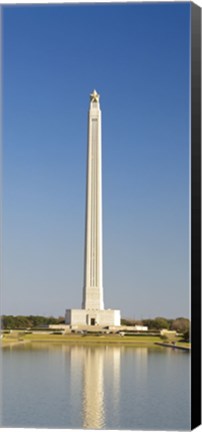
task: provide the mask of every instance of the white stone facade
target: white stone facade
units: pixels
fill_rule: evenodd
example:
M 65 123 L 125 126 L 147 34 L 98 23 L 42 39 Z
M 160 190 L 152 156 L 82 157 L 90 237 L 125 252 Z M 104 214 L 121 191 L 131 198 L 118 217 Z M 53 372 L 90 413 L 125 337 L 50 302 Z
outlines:
M 66 310 L 65 319 L 65 323 L 69 325 L 96 325 L 107 326 L 111 325 L 120 326 L 120 310 L 104 309 L 103 292 L 103 280 L 102 235 L 102 177 L 101 132 L 101 113 L 98 94 L 95 90 L 90 96 L 90 106 L 88 120 L 88 144 L 86 202 L 86 216 L 85 239 L 84 276 L 83 296 L 82 305 L 82 309 L 70 309 Z
M 87 177 L 86 200 L 86 221 L 85 244 L 84 274 L 83 300 L 82 305 L 82 309 L 96 309 L 103 310 L 104 308 L 103 298 L 102 265 L 102 192 L 101 151 L 101 113 L 99 101 L 99 95 L 94 91 L 91 96 L 90 106 L 88 120 L 88 158 Z
M 112 310 L 108 309 L 102 310 L 94 310 L 88 309 L 90 310 L 82 309 L 68 309 L 70 310 L 66 310 L 65 319 L 66 324 L 73 325 L 84 326 L 89 325 L 110 326 L 120 326 L 120 311 L 118 310 Z

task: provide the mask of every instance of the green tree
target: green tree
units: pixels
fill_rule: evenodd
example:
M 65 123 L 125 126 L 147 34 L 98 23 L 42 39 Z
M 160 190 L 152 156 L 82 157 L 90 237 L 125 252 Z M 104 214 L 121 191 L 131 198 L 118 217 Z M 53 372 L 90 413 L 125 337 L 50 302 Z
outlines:
M 141 320 L 137 320 L 126 318 L 122 318 L 121 321 L 121 325 L 132 326 L 139 325 L 143 325 L 143 322 Z
M 30 322 L 26 316 L 20 316 L 22 315 L 14 317 L 14 324 L 15 328 L 25 328 L 30 327 Z
M 5 329 L 10 329 L 14 328 L 15 323 L 15 319 L 13 315 L 3 315 L 2 318 L 2 328 Z
M 184 334 L 188 329 L 189 331 L 190 323 L 189 319 L 182 317 L 180 317 L 173 320 L 172 326 L 172 330 L 176 330 L 178 333 L 182 333 Z
M 153 329 L 154 328 L 153 325 L 153 321 L 155 320 L 151 319 L 143 319 L 143 321 L 142 321 L 144 326 L 147 326 L 149 330 Z
M 169 327 L 169 323 L 167 319 L 163 317 L 156 317 L 153 322 L 153 328 L 160 330 L 163 329 L 168 329 Z
M 190 330 L 188 329 L 184 332 L 183 337 L 184 341 L 189 342 L 190 340 Z
M 57 318 L 53 317 L 47 317 L 36 315 L 38 316 L 31 315 L 27 316 L 17 315 L 19 316 L 7 315 L 3 315 L 1 319 L 1 325 L 2 329 L 18 329 L 22 328 L 23 329 L 36 327 L 40 327 L 46 325 L 52 324 L 56 324 L 64 322 L 64 318 L 62 317 Z

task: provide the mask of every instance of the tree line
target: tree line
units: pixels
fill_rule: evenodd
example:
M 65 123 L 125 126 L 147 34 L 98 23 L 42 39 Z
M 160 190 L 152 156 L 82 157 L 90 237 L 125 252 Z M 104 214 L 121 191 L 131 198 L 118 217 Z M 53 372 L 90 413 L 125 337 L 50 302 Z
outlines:
M 162 330 L 160 329 L 174 330 L 179 333 L 183 333 L 183 334 L 190 329 L 190 320 L 186 318 L 182 317 L 180 317 L 173 319 L 168 319 L 164 317 L 157 317 L 153 319 L 132 320 L 130 319 L 122 319 L 121 322 L 124 325 L 132 326 L 139 325 L 147 326 L 149 330 Z
M 6 330 L 13 329 L 23 329 L 41 327 L 46 326 L 50 324 L 64 324 L 64 317 L 60 317 L 56 318 L 51 316 L 49 317 L 42 316 L 38 315 L 37 316 L 33 315 L 25 316 L 19 315 L 15 316 L 11 315 L 3 315 L 1 318 L 1 328 Z
M 33 328 L 37 327 L 46 326 L 50 324 L 64 324 L 64 317 L 60 317 L 56 318 L 52 316 L 47 317 L 38 315 L 31 315 L 27 316 L 17 315 L 18 316 L 10 315 L 3 315 L 1 318 L 1 329 L 20 329 Z M 121 320 L 121 324 L 131 326 L 140 325 L 147 326 L 150 331 L 155 330 L 159 330 L 163 329 L 174 330 L 178 332 L 183 334 L 190 329 L 190 320 L 186 318 L 182 317 L 177 318 L 173 319 L 168 319 L 164 317 L 157 317 L 153 319 L 149 319 L 135 320 L 124 318 Z

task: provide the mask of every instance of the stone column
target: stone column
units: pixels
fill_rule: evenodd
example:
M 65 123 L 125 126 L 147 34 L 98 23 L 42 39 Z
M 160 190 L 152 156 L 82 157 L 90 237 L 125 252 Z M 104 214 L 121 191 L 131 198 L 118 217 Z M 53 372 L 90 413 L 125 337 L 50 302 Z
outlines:
M 88 152 L 87 175 L 86 202 L 86 217 L 85 240 L 84 278 L 83 298 L 82 307 L 84 309 L 97 310 L 104 310 L 103 297 L 102 266 L 102 180 L 101 145 L 101 113 L 99 101 L 99 95 L 95 90 L 90 96 L 90 105 L 88 121 Z

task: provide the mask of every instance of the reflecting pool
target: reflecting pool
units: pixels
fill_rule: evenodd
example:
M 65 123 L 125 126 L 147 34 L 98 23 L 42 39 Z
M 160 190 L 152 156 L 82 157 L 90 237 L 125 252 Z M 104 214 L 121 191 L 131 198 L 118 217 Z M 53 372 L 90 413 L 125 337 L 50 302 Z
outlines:
M 19 427 L 83 429 L 106 429 L 177 430 L 190 430 L 190 354 L 186 352 L 158 347 L 154 348 L 137 348 L 122 346 L 73 346 L 62 344 L 41 344 L 34 343 L 12 347 L 8 347 L 2 350 L 3 363 L 2 408 L 2 427 Z

